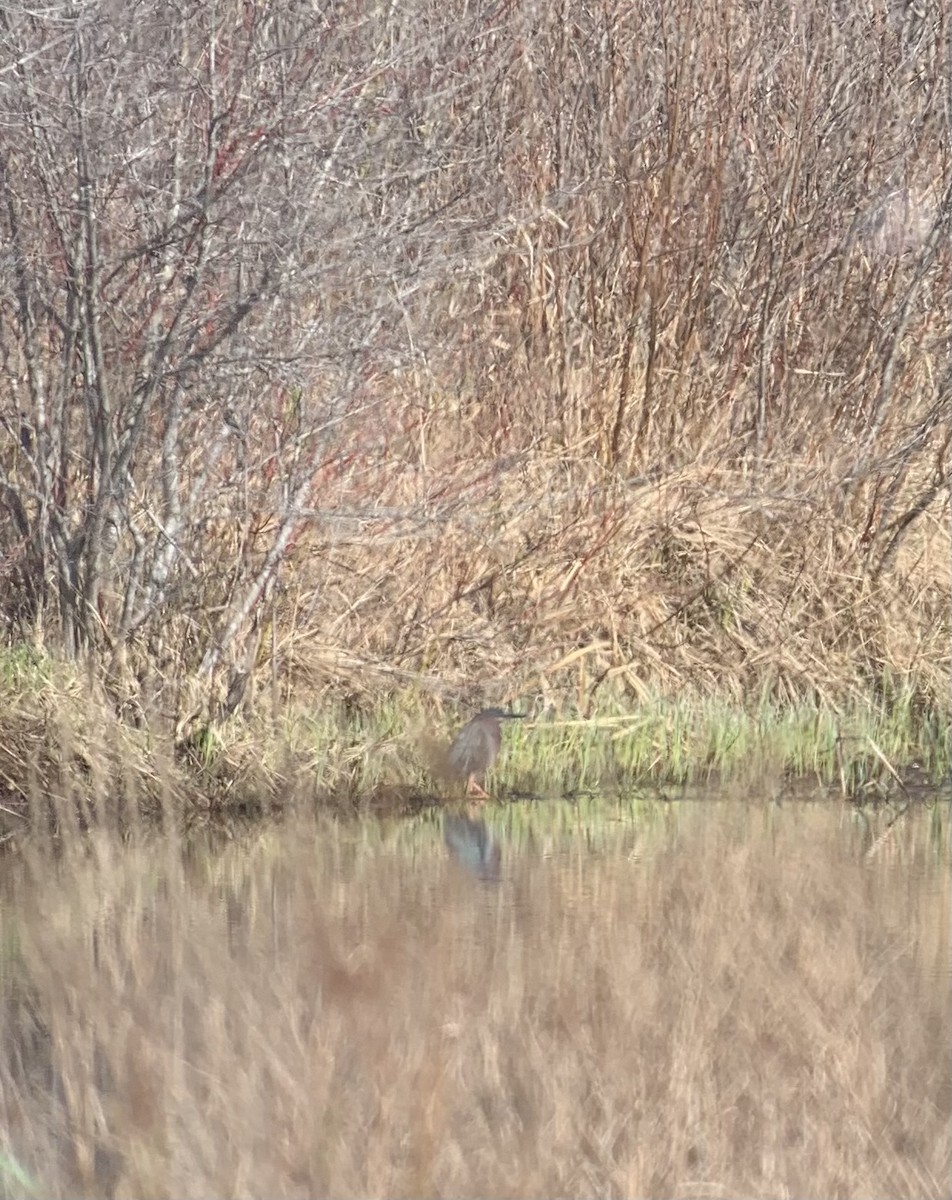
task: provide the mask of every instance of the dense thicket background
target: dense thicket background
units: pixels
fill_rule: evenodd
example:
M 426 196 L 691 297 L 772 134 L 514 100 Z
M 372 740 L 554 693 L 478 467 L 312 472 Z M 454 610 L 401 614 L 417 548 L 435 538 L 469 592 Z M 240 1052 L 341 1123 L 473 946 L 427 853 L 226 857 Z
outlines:
M 0 10 L 0 613 L 8 642 L 32 639 L 86 659 L 117 693 L 144 710 L 182 715 L 208 702 L 251 703 L 247 684 L 265 674 L 277 695 L 421 686 L 439 693 L 504 678 L 511 689 L 590 705 L 603 689 L 716 688 L 784 697 L 892 687 L 905 678 L 928 700 L 944 697 L 949 644 L 950 160 L 952 85 L 947 7 L 894 2 L 425 0 L 391 3 L 81 1 Z

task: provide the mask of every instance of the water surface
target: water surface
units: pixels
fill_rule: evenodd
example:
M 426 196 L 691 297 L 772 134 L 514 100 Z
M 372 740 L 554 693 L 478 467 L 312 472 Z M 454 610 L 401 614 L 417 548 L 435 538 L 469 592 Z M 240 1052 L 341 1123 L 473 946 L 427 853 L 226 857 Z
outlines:
M 950 980 L 948 808 L 921 806 L 888 829 L 889 811 L 858 814 L 845 805 L 743 803 L 711 796 L 684 802 L 490 807 L 478 815 L 433 813 L 413 822 L 338 824 L 300 820 L 235 836 L 126 844 L 98 835 L 56 861 L 38 853 L 7 862 L 3 881 L 0 1088 L 9 1193 L 110 1195 L 868 1195 L 946 1196 L 950 1161 Z

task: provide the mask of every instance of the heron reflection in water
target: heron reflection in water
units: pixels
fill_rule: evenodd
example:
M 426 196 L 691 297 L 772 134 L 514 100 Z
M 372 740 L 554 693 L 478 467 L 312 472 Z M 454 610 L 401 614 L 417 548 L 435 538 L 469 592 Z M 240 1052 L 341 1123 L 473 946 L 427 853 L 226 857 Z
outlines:
M 501 846 L 491 835 L 484 821 L 460 814 L 445 813 L 443 823 L 444 841 L 452 856 L 466 869 L 484 881 L 495 881 L 499 879 L 501 859 Z

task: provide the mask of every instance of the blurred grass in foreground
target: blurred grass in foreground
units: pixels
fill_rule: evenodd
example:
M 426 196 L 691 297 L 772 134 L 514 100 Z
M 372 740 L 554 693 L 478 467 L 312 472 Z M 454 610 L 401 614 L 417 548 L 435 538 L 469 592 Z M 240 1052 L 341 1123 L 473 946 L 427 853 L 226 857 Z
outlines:
M 230 841 L 214 834 L 182 846 L 174 837 L 122 845 L 105 835 L 70 844 L 55 862 L 32 849 L 4 875 L 2 909 L 5 948 L 0 976 L 0 1110 L 6 1149 L 2 1194 L 26 1195 L 671 1195 L 694 1191 L 735 1195 L 946 1196 L 950 1162 L 949 861 L 945 810 L 911 812 L 870 857 L 870 835 L 883 832 L 885 815 L 823 805 L 743 805 L 711 797 L 697 804 L 490 807 L 486 815 L 504 845 L 501 882 L 481 884 L 447 858 L 435 814 L 404 822 L 290 823 Z

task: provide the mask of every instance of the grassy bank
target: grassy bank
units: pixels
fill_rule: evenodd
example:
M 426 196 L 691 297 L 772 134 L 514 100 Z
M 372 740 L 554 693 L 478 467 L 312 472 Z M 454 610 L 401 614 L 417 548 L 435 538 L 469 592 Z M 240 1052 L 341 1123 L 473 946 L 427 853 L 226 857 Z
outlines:
M 116 823 L 264 813 L 299 808 L 310 810 L 404 812 L 448 802 L 457 794 L 430 772 L 434 743 L 446 742 L 470 712 L 441 707 L 415 689 L 372 707 L 330 702 L 315 712 L 289 708 L 276 719 L 235 717 L 193 732 L 187 741 L 176 743 L 171 726 L 132 724 L 93 681 L 78 677 L 70 665 L 21 651 L 0 657 L 0 801 L 5 809 L 3 828 L 12 835 L 45 821 L 50 808 L 69 823 Z M 821 699 L 782 704 L 766 697 L 744 706 L 728 697 L 646 695 L 633 709 L 616 701 L 587 716 L 537 705 L 533 697 L 514 699 L 530 719 L 506 728 L 504 752 L 491 782 L 499 799 L 576 797 L 585 794 L 630 794 L 640 789 L 737 781 L 757 786 L 764 798 L 781 794 L 793 780 L 861 802 L 895 794 L 904 786 L 938 785 L 950 770 L 948 710 L 926 707 L 899 685 L 878 703 L 856 700 L 835 707 Z

